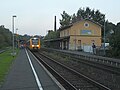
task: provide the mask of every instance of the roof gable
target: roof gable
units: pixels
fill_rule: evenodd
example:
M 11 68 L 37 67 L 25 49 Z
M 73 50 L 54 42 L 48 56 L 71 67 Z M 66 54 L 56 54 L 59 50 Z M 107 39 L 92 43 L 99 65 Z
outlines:
M 73 25 L 80 22 L 85 21 L 89 21 L 101 27 L 103 26 L 97 22 L 94 21 L 89 19 L 83 19 L 74 23 L 73 24 Z
M 81 20 L 69 25 L 62 27 L 57 30 L 61 31 L 66 30 L 68 28 L 72 27 L 74 24 L 79 23 L 83 21 L 89 21 L 101 27 L 103 26 L 97 22 L 94 21 L 89 19 L 81 19 Z
M 64 30 L 73 26 L 73 24 L 71 24 L 66 26 L 65 26 L 58 29 L 60 31 Z

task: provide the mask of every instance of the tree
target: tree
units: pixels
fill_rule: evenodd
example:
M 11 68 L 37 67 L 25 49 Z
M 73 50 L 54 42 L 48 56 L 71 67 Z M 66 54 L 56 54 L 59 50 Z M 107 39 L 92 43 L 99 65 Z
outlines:
M 102 14 L 99 10 L 94 11 L 94 9 L 92 10 L 88 7 L 85 8 L 87 9 L 83 8 L 84 9 L 80 8 L 79 9 L 77 12 L 77 20 L 85 19 L 89 19 L 99 23 L 103 25 L 104 24 L 105 16 L 106 15 Z
M 98 24 L 104 25 L 105 17 L 104 13 L 103 15 L 98 9 L 95 13 L 94 17 L 93 18 L 94 21 L 100 23 Z
M 117 57 L 120 58 L 120 22 L 116 24 L 118 25 L 115 26 L 114 34 L 113 32 L 110 38 L 110 44 L 112 48 L 111 52 L 113 57 Z
M 77 12 L 77 20 L 79 20 L 84 19 L 85 13 L 84 7 L 83 9 L 79 8 L 79 10 Z
M 110 22 L 106 21 L 105 28 L 106 37 L 106 41 L 109 42 L 111 40 L 109 40 L 112 35 L 115 31 L 115 26 L 116 28 L 115 24 L 114 24 Z
M 105 17 L 105 15 L 103 14 L 98 10 L 95 11 L 94 9 L 92 10 L 88 7 L 84 8 L 79 8 L 79 9 L 75 15 L 75 13 L 72 15 L 67 14 L 64 10 L 62 15 L 61 13 L 62 19 L 60 21 L 61 27 L 63 27 L 72 24 L 70 23 L 74 23 L 81 20 L 82 19 L 89 19 L 99 23 L 99 24 L 104 25 Z
M 0 25 L 0 36 L 1 40 L 0 47 L 1 48 L 5 47 L 13 45 L 12 44 L 12 34 L 9 30 L 9 29 L 4 28 L 3 24 L 1 27 Z
M 59 38 L 59 31 L 57 31 L 49 30 L 47 35 L 46 35 L 44 39 L 46 40 Z
M 69 25 L 71 21 L 71 17 L 72 16 L 68 15 L 64 10 L 62 15 L 61 13 L 62 19 L 60 19 L 60 23 L 61 27 L 63 27 Z
M 85 17 L 83 18 L 87 18 L 90 19 L 91 17 L 91 10 L 88 6 L 85 11 Z
M 76 17 L 75 12 L 72 16 L 72 23 L 75 23 L 77 20 L 77 15 Z

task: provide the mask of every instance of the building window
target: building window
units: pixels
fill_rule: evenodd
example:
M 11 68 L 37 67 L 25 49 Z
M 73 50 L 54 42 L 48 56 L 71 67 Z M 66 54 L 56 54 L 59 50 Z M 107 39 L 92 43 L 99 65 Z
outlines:
M 89 23 L 85 22 L 84 25 L 84 27 L 87 27 L 85 28 L 89 27 Z
M 92 33 L 92 31 L 90 30 L 81 30 L 80 34 L 81 32 L 81 35 L 91 35 Z
M 69 30 L 67 30 L 67 36 L 69 36 Z
M 64 31 L 64 35 L 62 36 L 65 36 L 65 29 Z
M 81 46 L 81 40 L 78 40 L 78 46 Z

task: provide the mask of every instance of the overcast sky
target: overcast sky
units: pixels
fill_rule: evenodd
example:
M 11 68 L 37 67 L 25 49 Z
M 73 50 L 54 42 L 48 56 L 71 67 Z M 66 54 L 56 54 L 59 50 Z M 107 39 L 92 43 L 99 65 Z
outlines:
M 24 35 L 24 34 L 33 35 L 46 35 L 48 30 L 50 30 L 54 28 L 54 17 L 56 14 L 57 20 L 57 27 L 58 29 L 60 25 L 59 23 L 59 19 L 61 19 L 61 15 L 60 14 L 64 11 L 65 11 L 70 15 L 77 12 L 80 7 L 82 8 L 85 7 L 85 8 L 88 7 L 91 9 L 100 10 L 101 13 L 106 14 L 106 19 L 107 19 L 111 22 L 115 24 L 118 24 L 116 23 L 120 22 L 120 0 L 1 0 L 0 3 L 0 25 L 6 25 L 4 26 L 12 31 L 12 16 L 14 15 L 18 16 L 15 19 L 15 28 L 18 28 L 18 33 Z

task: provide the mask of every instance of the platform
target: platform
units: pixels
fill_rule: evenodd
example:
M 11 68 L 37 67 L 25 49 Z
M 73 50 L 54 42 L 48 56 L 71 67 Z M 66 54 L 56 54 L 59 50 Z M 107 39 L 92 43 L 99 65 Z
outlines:
M 18 56 L 15 61 L 14 61 L 8 74 L 6 77 L 5 81 L 2 86 L 1 88 L 0 86 L 0 90 L 64 90 L 64 89 L 60 83 L 49 73 L 50 72 L 46 70 L 44 66 L 39 63 L 38 62 L 30 52 L 25 49 L 21 49 L 18 55 Z M 31 65 L 30 63 L 32 63 L 32 67 Z

